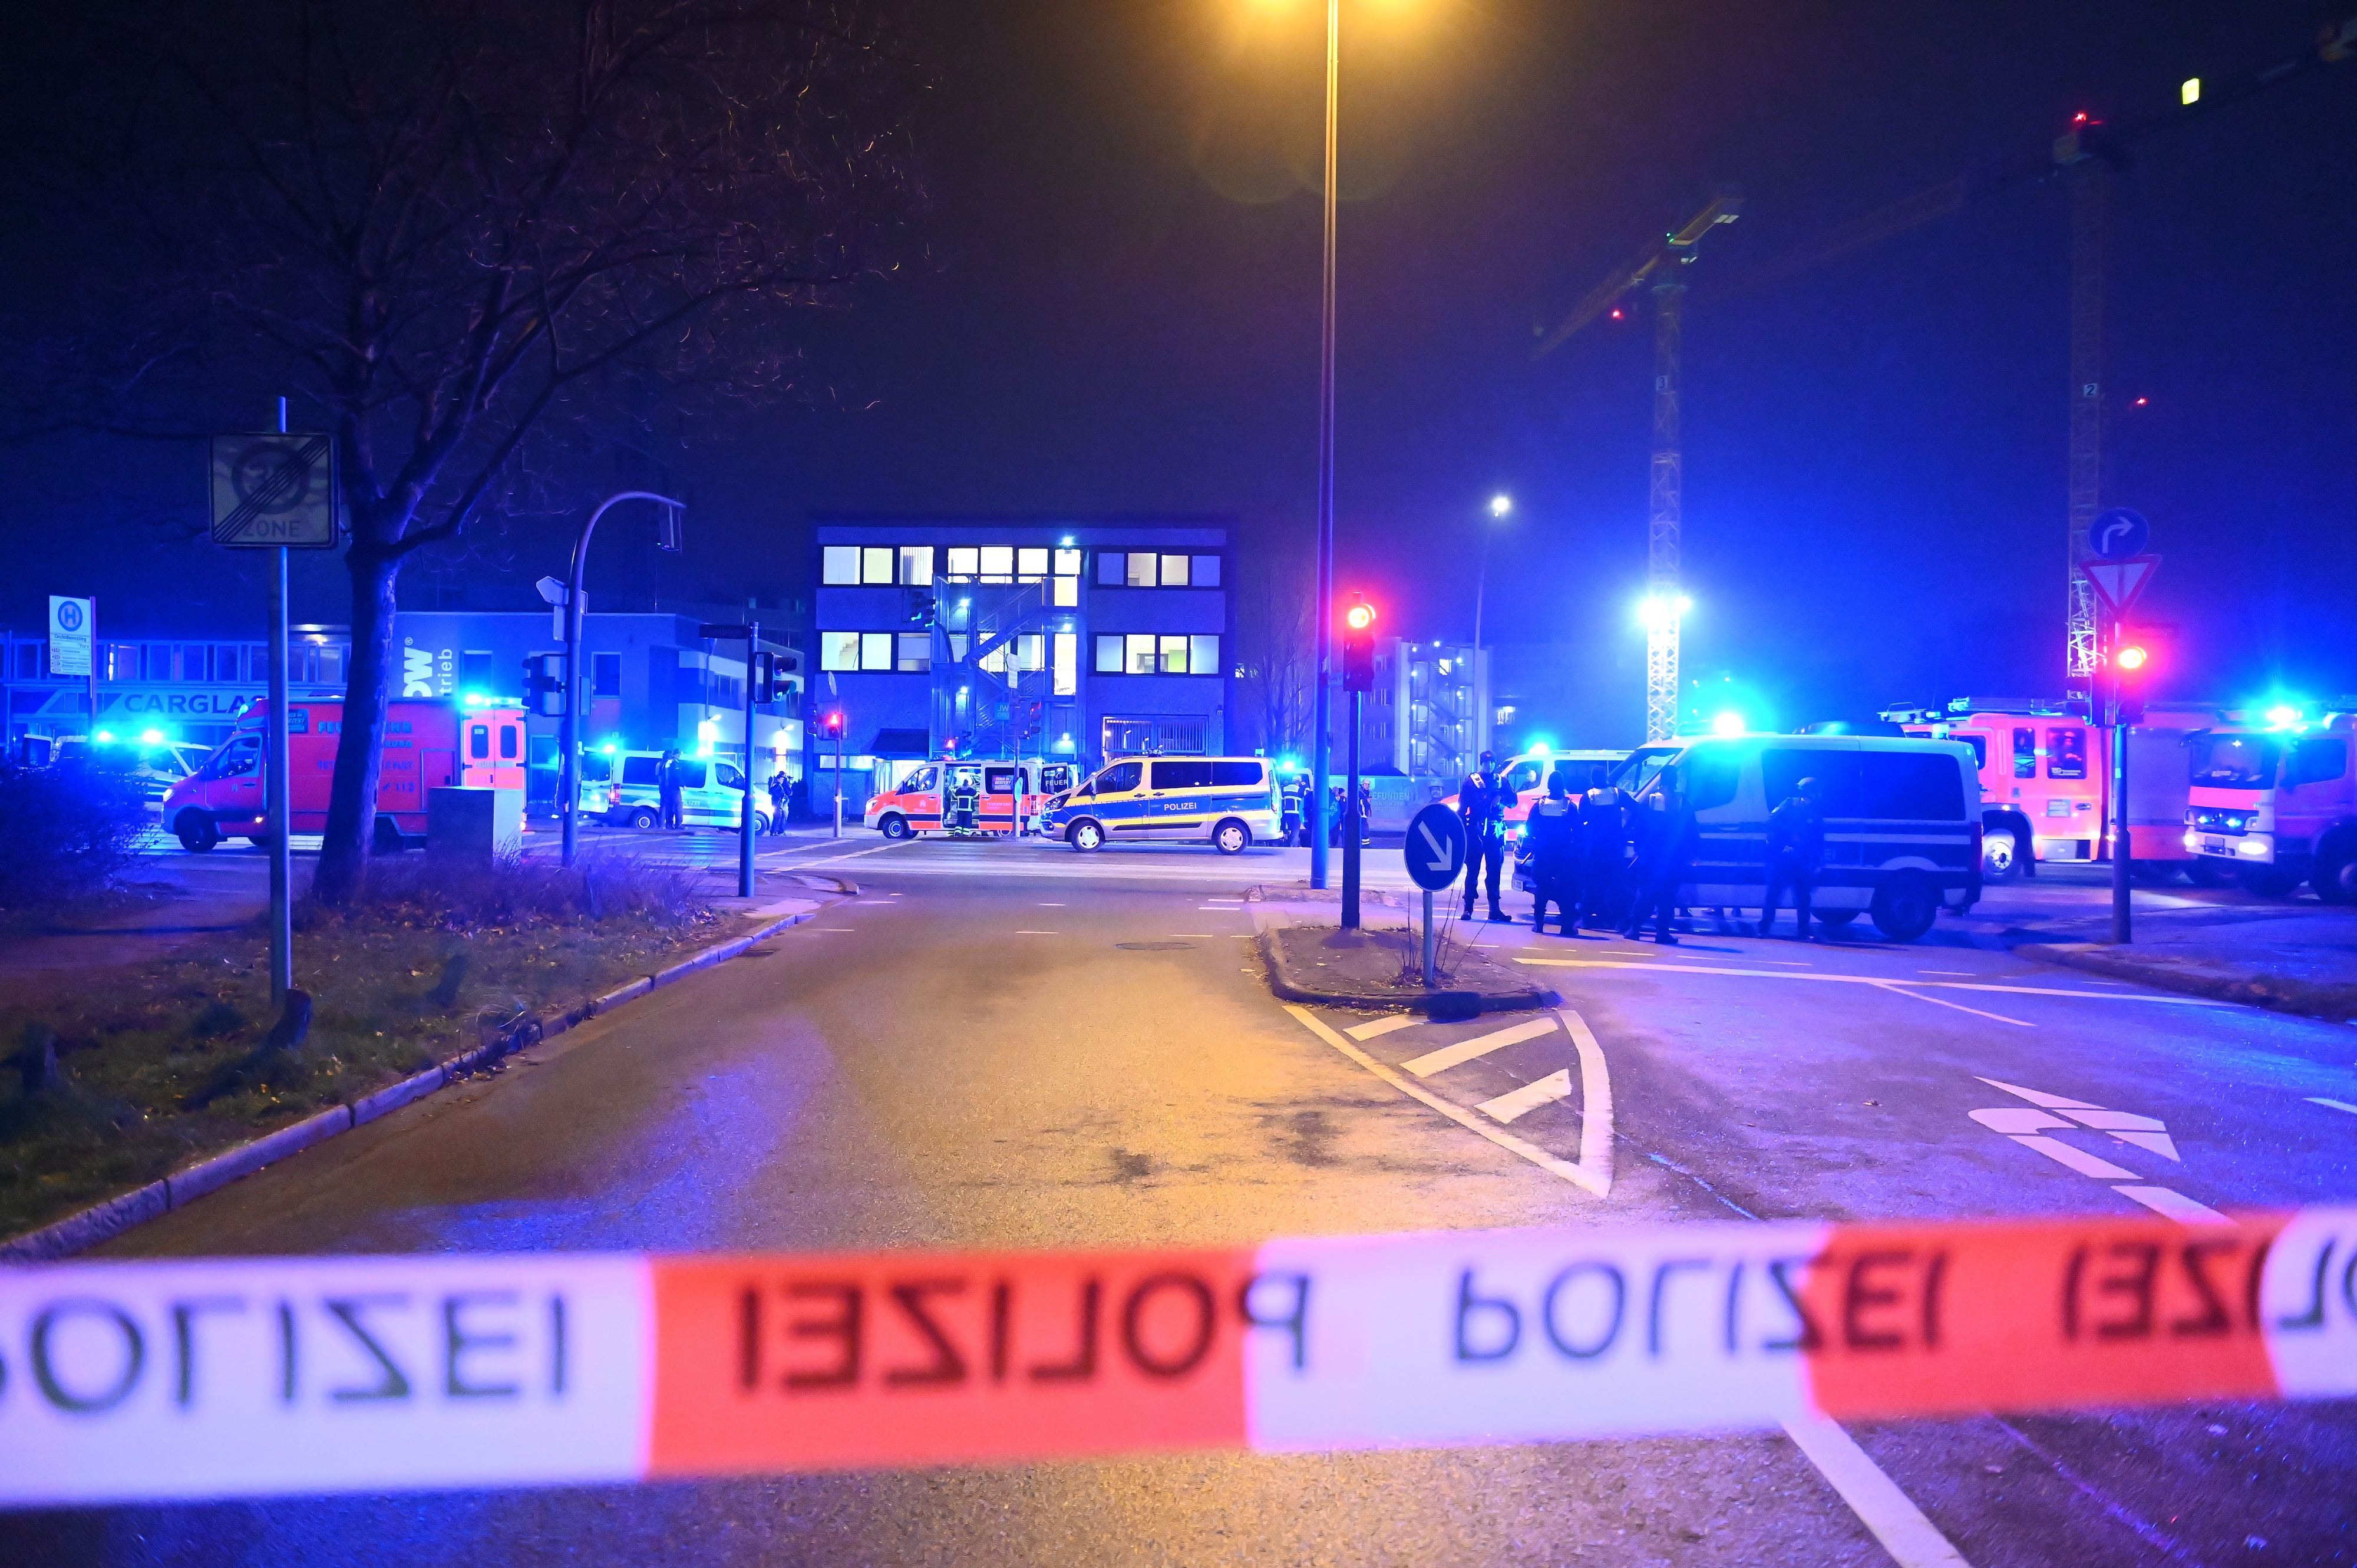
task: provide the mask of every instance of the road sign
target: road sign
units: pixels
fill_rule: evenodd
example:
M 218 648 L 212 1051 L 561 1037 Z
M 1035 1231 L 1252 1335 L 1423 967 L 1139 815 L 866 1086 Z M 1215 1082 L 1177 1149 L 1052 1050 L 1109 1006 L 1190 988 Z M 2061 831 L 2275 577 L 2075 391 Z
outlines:
M 2115 508 L 2101 513 L 2091 521 L 2088 530 L 2088 546 L 2094 555 L 2105 561 L 2124 561 L 2144 554 L 2149 542 L 2150 528 L 2147 520 L 2137 511 L 2125 508 Z
M 2147 585 L 2160 559 L 2157 554 L 2143 554 L 2124 559 L 2084 562 L 2081 568 L 2115 618 L 2124 617 Z
M 48 599 L 48 670 L 51 674 L 88 677 L 92 671 L 93 599 L 51 596 Z
M 1434 893 L 1451 887 L 1463 869 L 1466 854 L 1466 834 L 1457 812 L 1437 801 L 1423 808 L 1411 821 L 1403 847 L 1406 871 L 1418 886 Z
M 211 444 L 210 483 L 213 542 L 221 545 L 250 548 L 332 548 L 339 541 L 333 446 L 330 436 L 314 434 L 257 434 L 215 436 Z

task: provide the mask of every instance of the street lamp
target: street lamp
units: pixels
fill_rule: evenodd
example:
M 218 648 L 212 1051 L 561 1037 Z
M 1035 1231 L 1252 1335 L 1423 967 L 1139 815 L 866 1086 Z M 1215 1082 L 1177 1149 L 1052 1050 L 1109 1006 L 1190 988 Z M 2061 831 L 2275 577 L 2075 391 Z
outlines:
M 1487 693 L 1483 656 L 1482 629 L 1487 560 L 1492 530 L 1485 527 L 1481 532 L 1473 624 L 1473 660 L 1472 682 L 1477 707 L 1475 728 L 1475 749 L 1477 753 L 1490 749 L 1491 712 Z M 1489 504 L 1489 516 L 1493 524 L 1503 521 L 1512 512 L 1512 498 L 1501 492 L 1493 496 Z

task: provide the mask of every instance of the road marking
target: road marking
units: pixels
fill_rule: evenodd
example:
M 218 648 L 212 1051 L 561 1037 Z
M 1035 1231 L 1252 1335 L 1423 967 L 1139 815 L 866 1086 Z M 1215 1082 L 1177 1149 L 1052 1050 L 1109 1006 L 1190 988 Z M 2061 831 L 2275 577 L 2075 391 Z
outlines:
M 2036 1027 L 2026 1021 L 1995 1014 L 1941 998 L 1926 995 L 1920 992 L 1905 989 L 1908 983 L 1886 981 L 1879 983 L 1878 988 L 1922 1002 L 1939 1005 L 1996 1021 L 2024 1027 Z
M 1056 935 L 1060 933 L 1056 931 L 1041 930 L 1018 930 L 1013 933 L 1017 935 Z
M 2336 1099 L 2321 1097 L 2309 1097 L 2309 1102 L 2352 1114 L 2357 1116 L 2357 1106 Z
M 1060 901 L 1054 902 L 1041 902 L 1036 907 L 1060 908 L 1066 907 L 1066 903 Z
M 1783 1421 L 1784 1431 L 1901 1568 L 1971 1568 L 1960 1552 L 1837 1423 L 1820 1417 L 1794 1417 Z
M 2083 1175 L 2112 1181 L 2136 1181 L 2137 1174 L 2050 1137 L 2040 1135 L 2009 1135 L 2013 1142 L 2034 1150 Z
M 2112 1188 L 2116 1192 L 2142 1204 L 2170 1219 L 2185 1224 L 2230 1222 L 2229 1217 L 2169 1188 L 2147 1185 L 2120 1185 Z
M 1216 938 L 1219 933 L 1172 933 L 1169 937 L 1173 940 L 1184 939 L 1189 940 L 1211 940 Z
M 1610 1101 L 1600 1049 L 1596 1051 L 1590 1067 L 1591 1035 L 1581 1047 L 1584 1096 L 1595 1091 L 1584 1107 L 1580 1160 L 1575 1165 L 1490 1124 L 1378 1062 L 1303 1007 L 1284 1003 L 1285 1010 L 1345 1057 L 1405 1094 L 1501 1147 L 1597 1197 L 1607 1197 L 1610 1188 Z M 1582 1031 L 1574 1031 L 1576 1040 L 1583 1037 Z
M 854 928 L 813 928 L 813 929 L 820 932 L 848 933 L 854 931 Z
M 1344 1032 L 1353 1038 L 1361 1041 L 1373 1038 L 1395 1030 L 1428 1021 L 1422 1016 L 1412 1015 L 1392 1015 L 1347 1028 Z
M 2236 1005 L 2203 998 L 2139 993 L 2118 994 L 2059 988 L 1943 981 L 1910 980 L 1852 974 L 1787 974 L 1776 970 L 1670 964 L 1622 961 L 1539 958 L 1517 955 L 1515 961 L 1529 965 L 1554 967 L 1632 969 L 1891 986 L 1922 986 L 2008 994 L 2059 996 L 2218 1008 Z
M 1402 1064 L 1405 1070 L 1422 1079 L 1520 1042 L 1554 1032 L 1555 1025 L 1551 1018 L 1530 1021 L 1465 1040 L 1420 1055 Z
M 2098 1109 L 2091 1103 L 2030 1090 L 1999 1080 L 1979 1077 L 1978 1080 L 2034 1104 L 2050 1109 L 2088 1111 Z
M 1955 972 L 1927 970 L 1919 970 L 1919 974 L 1970 979 L 1975 972 Z
M 1569 1071 L 1566 1068 L 1520 1088 L 1480 1103 L 1476 1108 L 1500 1122 L 1511 1122 L 1524 1114 L 1542 1106 L 1570 1098 L 1571 1089 Z

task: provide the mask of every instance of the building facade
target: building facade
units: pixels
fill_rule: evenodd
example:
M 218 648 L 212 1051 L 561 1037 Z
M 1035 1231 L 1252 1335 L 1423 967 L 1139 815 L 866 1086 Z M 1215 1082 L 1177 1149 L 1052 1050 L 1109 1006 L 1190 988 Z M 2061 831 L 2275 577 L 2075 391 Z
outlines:
M 845 768 L 859 795 L 927 757 L 1048 755 L 1092 766 L 1112 755 L 1218 753 L 1227 746 L 1232 636 L 1228 530 L 1192 523 L 824 521 L 815 530 L 819 559 L 811 683 L 813 714 L 838 708 L 845 716 Z M 813 751 L 813 778 L 834 770 L 833 751 Z
M 1485 729 L 1481 721 L 1487 696 L 1487 657 L 1477 658 L 1470 645 L 1393 639 L 1380 642 L 1375 652 L 1374 688 L 1367 696 L 1361 716 L 1361 768 L 1426 778 L 1457 779 L 1471 772 L 1477 762 Z

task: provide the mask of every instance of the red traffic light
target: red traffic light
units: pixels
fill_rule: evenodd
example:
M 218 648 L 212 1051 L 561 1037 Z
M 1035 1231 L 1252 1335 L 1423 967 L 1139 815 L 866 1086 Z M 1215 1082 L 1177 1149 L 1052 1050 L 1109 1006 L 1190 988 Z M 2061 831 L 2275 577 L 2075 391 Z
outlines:
M 2149 654 L 2142 645 L 2129 644 L 2117 649 L 2115 657 L 2115 667 L 2123 673 L 2131 674 L 2141 672 L 2149 662 Z
M 831 738 L 839 736 L 844 733 L 845 720 L 844 714 L 839 711 L 831 711 L 824 715 L 823 723 L 825 735 Z
M 1372 625 L 1376 618 L 1376 613 L 1372 607 L 1362 602 L 1351 606 L 1346 616 L 1347 624 L 1353 631 L 1363 631 Z

